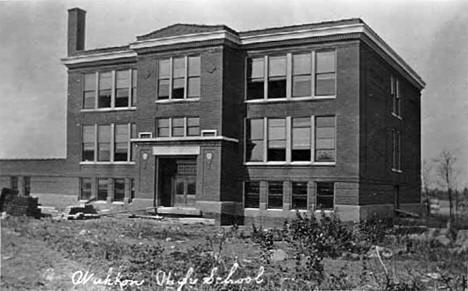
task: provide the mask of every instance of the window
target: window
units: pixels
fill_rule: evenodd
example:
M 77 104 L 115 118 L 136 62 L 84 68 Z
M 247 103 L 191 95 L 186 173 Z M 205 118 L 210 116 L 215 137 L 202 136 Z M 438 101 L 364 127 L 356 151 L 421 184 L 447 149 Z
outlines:
M 166 119 L 157 119 L 157 136 L 160 137 L 169 137 L 170 135 L 170 131 L 169 118 L 164 118 Z
M 122 202 L 124 201 L 125 191 L 125 179 L 114 179 L 114 201 Z
M 273 56 L 269 58 L 268 83 L 268 98 L 286 98 L 286 56 Z
M 292 182 L 292 209 L 298 209 L 303 210 L 307 209 L 307 192 L 308 194 L 307 187 L 307 182 Z
M 130 86 L 130 71 L 128 70 L 124 70 L 120 71 L 116 71 L 116 79 L 115 100 L 115 107 L 127 107 L 129 106 Z
M 91 196 L 92 183 L 92 179 L 90 178 L 81 178 L 80 181 L 80 195 L 79 200 L 90 200 Z
M 315 122 L 315 162 L 335 162 L 335 116 L 325 116 L 323 117 L 316 117 Z
M 245 182 L 245 187 L 244 191 L 245 195 L 244 207 L 247 208 L 259 208 L 260 187 L 260 182 L 258 181 L 247 181 L 249 182 Z
M 400 171 L 401 169 L 401 135 L 400 131 L 394 130 L 392 130 L 392 169 L 395 170 Z
M 134 143 L 130 143 L 131 145 L 131 155 L 130 159 L 131 161 L 135 161 L 136 153 L 136 144 Z M 132 139 L 137 138 L 136 124 L 134 123 L 132 123 L 131 126 L 131 137 Z
M 286 124 L 284 118 L 269 118 L 268 121 L 268 144 L 267 161 L 286 161 Z
M 98 128 L 98 161 L 110 161 L 110 155 L 111 135 L 111 126 L 109 125 L 99 125 Z
M 185 58 L 181 57 L 183 58 L 174 58 L 173 61 L 173 65 L 172 94 L 172 99 L 183 99 L 185 94 Z
M 83 103 L 82 105 L 84 109 L 88 109 L 95 108 L 96 92 L 96 73 L 86 73 L 88 74 L 84 74 L 83 81 L 84 79 L 83 94 Z
M 283 182 L 281 181 L 271 181 L 269 182 L 268 183 L 268 209 L 282 209 L 283 207 Z
M 95 155 L 95 126 L 93 125 L 85 125 L 87 126 L 83 126 L 82 131 L 82 161 L 94 161 Z
M 13 190 L 18 190 L 18 177 L 16 176 L 11 176 L 10 179 L 10 188 Z
M 312 95 L 311 88 L 312 81 L 311 74 L 312 70 L 311 55 L 309 52 L 304 54 L 294 54 L 292 59 L 293 61 L 292 91 L 292 97 L 306 97 Z
M 336 95 L 336 54 L 335 50 L 320 50 L 307 52 L 287 53 L 286 55 L 274 56 L 253 57 L 247 59 L 246 84 L 247 82 L 246 100 L 268 99 L 273 100 L 281 98 L 291 100 L 295 98 L 308 97 L 326 97 L 331 98 Z
M 253 58 L 248 60 L 248 65 L 247 73 L 248 77 L 247 82 L 247 100 L 264 98 L 264 58 Z
M 126 69 L 124 70 L 108 71 L 104 72 L 90 73 L 83 74 L 83 109 L 109 108 L 113 109 L 118 108 L 128 108 L 136 105 L 137 83 L 137 69 Z
M 324 96 L 335 95 L 335 51 L 316 51 L 316 61 L 315 84 L 315 94 L 318 96 Z
M 97 200 L 100 201 L 106 201 L 108 196 L 108 179 L 104 178 L 99 178 L 98 181 L 98 187 Z
M 401 100 L 400 83 L 398 79 L 394 76 L 392 74 L 391 79 L 391 87 L 392 107 L 392 113 L 399 117 L 401 116 Z
M 188 98 L 195 98 L 200 97 L 200 70 L 201 66 L 200 61 L 200 56 L 191 56 L 189 57 L 188 58 Z
M 115 127 L 115 133 L 114 154 L 114 161 L 127 161 L 128 159 L 129 145 L 129 128 L 128 124 L 116 124 Z
M 158 81 L 158 99 L 162 100 L 163 99 L 169 99 L 169 95 L 170 73 L 170 60 L 160 60 L 158 63 L 159 80 Z
M 184 118 L 173 118 L 172 121 L 172 136 L 175 137 L 183 137 L 185 132 L 184 127 Z
M 246 153 L 246 161 L 263 161 L 264 145 L 264 119 L 251 119 L 247 121 L 247 139 L 246 146 L 247 144 Z
M 162 118 L 156 120 L 157 126 L 156 124 L 157 130 L 157 137 L 179 137 L 196 136 L 200 136 L 200 122 L 199 117 L 179 117 L 175 118 Z
M 29 176 L 25 176 L 24 178 L 23 176 L 24 184 L 24 195 L 28 195 L 30 194 L 31 186 L 31 180 Z
M 201 63 L 200 56 L 190 56 L 188 57 L 178 57 L 159 60 L 158 65 L 158 100 L 177 100 L 191 98 L 200 98 L 200 87 Z
M 291 161 L 311 161 L 311 118 L 292 118 L 292 144 Z
M 133 200 L 135 197 L 135 179 L 131 178 L 133 179 L 130 179 L 130 197 L 129 202 L 133 201 Z
M 191 117 L 187 118 L 187 136 L 200 136 L 200 121 L 198 117 Z
M 316 210 L 326 210 L 333 209 L 334 207 L 334 183 L 328 182 L 318 182 L 317 185 L 316 206 Z
M 100 73 L 99 74 L 99 85 L 98 104 L 98 108 L 106 108 L 111 107 L 112 89 L 112 72 L 102 72 Z
M 137 98 L 137 80 L 138 72 L 135 68 L 133 71 L 132 69 L 132 90 L 131 97 L 132 95 L 131 102 L 131 106 L 136 106 Z

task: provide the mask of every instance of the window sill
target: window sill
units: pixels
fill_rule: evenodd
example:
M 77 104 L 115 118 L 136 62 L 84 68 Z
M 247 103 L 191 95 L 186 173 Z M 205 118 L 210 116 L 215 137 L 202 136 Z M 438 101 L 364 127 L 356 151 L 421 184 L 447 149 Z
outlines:
M 283 166 L 287 165 L 290 166 L 334 166 L 337 164 L 334 162 L 245 162 L 244 165 L 249 166 L 276 166 L 274 165 Z
M 83 161 L 79 163 L 81 164 L 79 165 L 135 165 L 135 163 L 134 161 L 126 162 L 107 162 L 101 161 L 103 162 L 97 162 Z
M 168 103 L 178 103 L 191 102 L 195 102 L 200 101 L 200 100 L 199 96 L 198 98 L 194 98 L 176 99 L 169 99 L 157 100 L 154 102 L 159 104 L 159 103 L 163 104 Z
M 401 170 L 392 168 L 391 171 L 397 173 L 401 173 L 404 171 Z
M 96 203 L 101 204 L 105 204 L 108 202 L 105 200 L 98 200 L 96 201 L 94 202 Z
M 81 109 L 80 112 L 105 112 L 122 111 L 129 111 L 136 110 L 136 107 L 116 107 L 112 108 L 101 108 L 85 109 Z
M 260 99 L 257 99 L 245 100 L 245 103 L 272 103 L 279 102 L 300 101 L 321 100 L 325 100 L 336 99 L 336 96 L 332 95 L 334 96 L 311 96 L 301 97 L 281 98 Z
M 391 114 L 394 118 L 395 117 L 400 120 L 403 120 L 403 118 L 399 115 L 393 112 L 391 112 Z
M 120 205 L 124 205 L 124 202 L 122 201 L 113 201 L 112 204 Z

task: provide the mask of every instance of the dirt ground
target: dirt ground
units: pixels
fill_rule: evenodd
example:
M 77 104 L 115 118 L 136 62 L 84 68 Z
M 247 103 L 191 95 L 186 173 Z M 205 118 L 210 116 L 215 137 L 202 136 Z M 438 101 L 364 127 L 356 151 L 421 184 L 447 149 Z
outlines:
M 280 259 L 266 266 L 261 260 L 261 248 L 250 239 L 251 227 L 220 227 L 197 224 L 184 224 L 146 219 L 103 217 L 99 219 L 75 221 L 65 220 L 15 218 L 9 217 L 1 220 L 1 271 L 0 290 L 173 290 L 177 288 L 159 286 L 157 282 L 158 271 L 179 270 L 173 273 L 180 278 L 187 271 L 189 263 L 203 265 L 205 256 L 199 256 L 206 252 L 210 258 L 222 254 L 228 269 L 235 262 L 249 274 L 255 275 L 261 266 L 265 268 L 264 280 L 274 280 L 283 275 L 286 281 L 291 274 L 284 270 L 293 268 L 290 261 Z M 389 273 L 393 281 L 409 281 L 422 278 L 428 273 L 440 271 L 440 263 L 436 261 L 428 261 L 410 254 L 396 255 L 382 264 L 377 258 L 362 261 L 362 257 L 353 259 L 345 258 L 331 259 L 326 257 L 323 262 L 325 273 L 333 277 L 333 284 L 339 284 L 339 289 L 362 290 L 375 290 L 379 280 L 384 280 L 384 271 Z M 112 279 L 117 272 L 130 273 L 135 281 L 144 280 L 144 285 L 140 287 L 122 288 L 117 284 L 105 287 L 101 284 L 74 284 L 73 278 L 79 271 L 95 273 L 95 278 L 105 278 L 112 267 Z M 242 290 L 270 290 L 278 288 L 267 284 Z M 437 284 L 433 284 L 426 278 L 425 286 L 426 290 L 437 288 Z M 276 242 L 274 248 L 287 250 L 284 242 Z M 447 266 L 447 270 L 453 270 L 458 263 L 453 266 Z

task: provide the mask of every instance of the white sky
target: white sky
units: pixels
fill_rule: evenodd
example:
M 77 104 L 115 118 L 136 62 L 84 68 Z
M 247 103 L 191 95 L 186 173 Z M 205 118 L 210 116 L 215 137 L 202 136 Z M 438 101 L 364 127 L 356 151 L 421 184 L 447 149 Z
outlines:
M 65 122 L 67 89 L 66 84 L 66 69 L 60 62 L 60 58 L 66 55 L 67 8 L 79 7 L 87 11 L 86 36 L 86 49 L 127 44 L 138 36 L 174 23 L 225 24 L 238 31 L 356 17 L 360 17 L 388 43 L 428 83 L 423 92 L 422 119 L 423 158 L 428 160 L 435 159 L 442 149 L 453 151 L 458 158 L 458 166 L 461 173 L 459 178 L 460 186 L 468 185 L 468 36 L 468 1 L 318 1 L 304 0 L 274 1 L 240 0 L 235 1 L 209 0 L 179 1 L 173 0 L 141 1 L 0 1 L 0 148 L 0 158 L 49 157 L 65 157 Z

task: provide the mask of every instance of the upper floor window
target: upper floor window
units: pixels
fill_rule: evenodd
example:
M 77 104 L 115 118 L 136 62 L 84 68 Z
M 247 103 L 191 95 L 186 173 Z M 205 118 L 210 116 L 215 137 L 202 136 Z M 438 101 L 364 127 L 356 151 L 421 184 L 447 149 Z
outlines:
M 128 162 L 133 160 L 134 154 L 132 153 L 135 149 L 131 147 L 130 138 L 135 137 L 136 131 L 135 124 L 105 124 L 103 125 L 84 125 L 82 128 L 82 161 L 89 162 Z
M 200 56 L 186 56 L 184 57 L 177 57 L 159 60 L 158 65 L 158 100 L 175 100 L 191 98 L 200 98 L 200 75 L 201 69 Z
M 396 77 L 392 75 L 391 78 L 391 87 L 392 107 L 392 113 L 398 117 L 401 117 L 401 100 L 400 82 Z
M 137 70 L 133 69 L 125 69 L 127 70 L 107 71 L 103 72 L 87 73 L 83 75 L 83 109 L 97 109 L 108 108 L 112 109 L 119 108 L 127 108 L 136 105 L 137 83 Z
M 316 116 L 315 118 L 309 117 L 264 118 L 248 119 L 246 123 L 246 147 L 245 149 L 247 162 L 301 162 L 334 163 L 336 159 L 335 116 Z
M 84 109 L 90 109 L 95 108 L 96 94 L 96 73 L 87 73 L 89 74 L 84 74 L 83 81 L 84 79 L 83 94 L 83 103 L 82 105 Z
M 316 126 L 315 131 L 315 160 L 319 162 L 335 162 L 335 116 L 327 116 L 321 117 L 317 116 L 315 122 Z
M 336 50 L 318 50 L 317 51 L 293 53 L 288 53 L 284 55 L 277 55 L 257 57 L 252 57 L 247 60 L 247 85 L 246 100 L 260 100 L 291 99 L 305 97 L 334 97 L 336 94 Z
M 397 130 L 392 130 L 392 169 L 397 171 L 401 171 L 401 132 Z
M 196 136 L 200 136 L 200 122 L 199 117 L 178 117 L 174 118 L 160 118 L 156 120 L 156 133 L 157 137 L 181 137 Z
M 95 128 L 94 124 L 89 126 L 83 126 L 82 131 L 82 161 L 94 161 L 95 157 Z
M 336 88 L 335 81 L 335 50 L 330 50 L 328 51 L 316 51 L 316 61 L 315 84 L 315 94 L 318 96 L 326 96 L 335 95 Z
M 286 70 L 287 72 L 286 65 L 286 56 L 269 56 L 268 75 L 268 98 L 286 98 Z

